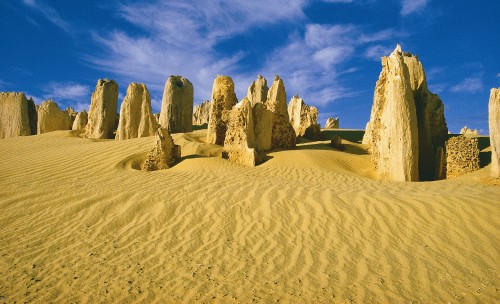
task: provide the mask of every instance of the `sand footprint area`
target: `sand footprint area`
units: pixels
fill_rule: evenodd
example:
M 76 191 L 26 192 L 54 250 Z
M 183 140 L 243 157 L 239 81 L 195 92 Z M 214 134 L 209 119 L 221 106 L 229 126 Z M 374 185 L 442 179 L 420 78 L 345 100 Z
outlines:
M 152 147 L 153 137 L 120 141 L 83 139 L 75 131 L 58 131 L 40 135 L 2 139 L 0 145 L 0 303 L 28 302 L 41 303 L 167 303 L 186 302 L 247 303 L 251 302 L 314 303 L 494 303 L 500 299 L 499 269 L 500 253 L 500 187 L 489 180 L 489 165 L 463 177 L 442 181 L 406 183 L 376 180 L 365 145 L 345 141 L 346 151 L 338 151 L 330 147 L 327 141 L 301 142 L 295 150 L 270 152 L 265 163 L 253 168 L 234 164 L 219 157 L 220 147 L 205 143 L 206 129 L 174 136 L 174 141 L 182 147 L 182 160 L 170 169 L 153 172 L 135 171 L 134 166 Z

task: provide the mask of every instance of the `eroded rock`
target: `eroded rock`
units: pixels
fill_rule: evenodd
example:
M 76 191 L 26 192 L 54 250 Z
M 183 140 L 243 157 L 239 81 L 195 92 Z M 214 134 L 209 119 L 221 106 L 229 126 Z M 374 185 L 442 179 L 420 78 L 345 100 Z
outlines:
M 446 143 L 446 178 L 452 178 L 479 170 L 480 166 L 478 139 L 474 138 L 469 138 L 462 136 L 456 136 L 449 139 Z
M 181 157 L 181 150 L 179 145 L 175 145 L 171 135 L 168 129 L 159 127 L 157 130 L 155 140 L 155 146 L 148 154 L 142 168 L 145 171 L 154 171 L 158 170 L 167 169 L 173 166 L 176 161 Z
M 325 124 L 325 128 L 328 129 L 335 129 L 339 128 L 339 117 L 333 118 L 334 117 L 329 117 L 326 122 Z
M 88 113 L 84 110 L 80 111 L 82 112 L 78 112 L 76 116 L 72 126 L 72 130 L 84 130 L 88 122 Z
M 32 131 L 30 125 L 30 118 L 28 102 L 24 93 L 16 92 L 0 92 L 0 138 L 5 138 L 31 135 Z
M 121 140 L 142 137 L 153 136 L 158 128 L 158 125 L 152 111 L 150 96 L 149 92 L 145 84 L 132 83 L 128 86 L 126 95 L 121 105 L 119 121 L 116 134 L 116 139 Z
M 117 121 L 118 84 L 113 80 L 103 79 L 105 80 L 99 79 L 96 86 L 95 90 L 92 95 L 90 108 L 88 114 L 88 122 L 86 129 L 85 137 L 99 139 L 109 139 L 114 138 L 114 132 Z
M 217 76 L 213 83 L 212 98 L 210 105 L 209 122 L 208 121 L 207 139 L 208 143 L 223 145 L 225 140 L 229 112 L 237 102 L 237 98 L 234 89 L 234 83 L 230 76 Z
M 39 105 L 38 111 L 37 130 L 37 134 L 41 134 L 54 131 L 61 130 L 71 130 L 71 120 L 69 114 L 65 111 L 60 110 L 58 106 L 54 101 L 50 100 L 46 100 Z
M 166 81 L 162 100 L 162 104 L 159 121 L 160 125 L 165 128 L 169 129 L 171 133 L 192 132 L 192 123 L 193 107 L 194 93 L 193 86 L 189 80 L 181 76 L 170 76 Z
M 210 112 L 210 102 L 211 101 L 207 100 L 202 103 L 203 104 L 197 105 L 195 106 L 193 112 L 193 125 L 198 125 L 198 126 L 206 124 L 208 124 Z
M 432 180 L 439 179 L 443 170 L 442 158 L 439 154 L 445 143 L 448 132 L 444 115 L 444 105 L 438 96 L 429 92 L 422 65 L 417 56 L 402 52 L 399 44 L 390 56 L 381 58 L 383 67 L 375 88 L 374 99 L 370 120 L 367 126 L 363 140 L 363 144 L 371 144 L 370 150 L 376 170 L 381 178 L 402 181 Z
M 500 178 L 500 88 L 492 88 L 490 92 L 489 109 L 489 128 L 491 151 L 491 176 L 495 178 Z
M 318 112 L 317 108 L 313 106 L 308 106 L 304 101 L 304 100 L 297 95 L 293 96 L 288 105 L 288 114 L 290 118 L 290 122 L 294 129 L 297 137 L 303 137 L 311 139 L 318 139 L 320 136 L 321 129 L 319 124 L 317 124 Z
M 465 135 L 478 135 L 478 130 L 476 129 L 471 129 L 466 126 L 465 126 L 460 130 L 460 134 Z
M 253 105 L 256 103 L 264 103 L 266 102 L 269 90 L 266 78 L 260 75 L 259 74 L 256 80 L 252 82 L 248 89 L 247 97 L 252 104 Z

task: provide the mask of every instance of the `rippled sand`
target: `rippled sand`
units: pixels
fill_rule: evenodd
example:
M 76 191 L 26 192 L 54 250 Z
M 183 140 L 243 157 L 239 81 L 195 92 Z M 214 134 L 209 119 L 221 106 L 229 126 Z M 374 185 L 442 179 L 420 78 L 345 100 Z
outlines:
M 142 172 L 133 169 L 134 163 L 153 147 L 153 138 L 145 138 L 121 141 L 94 141 L 77 137 L 73 132 L 58 131 L 41 135 L 0 140 L 0 303 L 27 302 L 155 303 L 176 302 L 268 303 L 272 302 L 349 303 L 494 303 L 499 301 L 500 221 L 500 187 L 488 183 L 489 167 L 464 177 L 444 181 L 420 183 L 376 181 L 365 146 L 347 142 L 346 152 L 331 149 L 326 142 L 303 143 L 295 150 L 269 153 L 269 161 L 255 168 L 247 168 L 216 157 L 204 157 L 219 154 L 219 147 L 203 143 L 204 129 L 187 135 L 177 134 L 174 140 L 183 147 L 183 159 L 172 169 L 154 172 Z

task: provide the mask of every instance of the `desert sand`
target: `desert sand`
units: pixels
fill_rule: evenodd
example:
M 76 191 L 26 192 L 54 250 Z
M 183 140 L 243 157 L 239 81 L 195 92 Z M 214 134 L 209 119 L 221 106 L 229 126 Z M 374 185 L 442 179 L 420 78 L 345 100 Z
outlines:
M 338 151 L 328 145 L 329 141 L 299 141 L 295 150 L 269 152 L 267 161 L 253 169 L 219 158 L 220 147 L 206 143 L 206 128 L 189 133 L 173 135 L 175 143 L 182 146 L 182 160 L 170 169 L 152 172 L 139 171 L 134 169 L 153 146 L 153 137 L 117 141 L 81 138 L 81 131 L 57 131 L 40 135 L 9 138 L 0 140 L 0 303 L 28 302 L 43 303 L 174 303 L 178 302 L 259 303 L 494 303 L 499 301 L 500 238 L 500 187 L 491 178 L 489 165 L 471 174 L 451 179 L 432 182 L 396 182 L 376 180 L 367 146 L 344 140 L 346 150 Z M 341 131 L 344 139 L 354 135 L 361 141 L 362 132 Z

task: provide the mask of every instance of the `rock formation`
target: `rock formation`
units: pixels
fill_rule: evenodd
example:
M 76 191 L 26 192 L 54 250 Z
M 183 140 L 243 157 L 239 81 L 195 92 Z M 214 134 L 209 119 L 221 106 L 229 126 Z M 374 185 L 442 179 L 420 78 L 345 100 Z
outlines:
M 87 125 L 88 119 L 88 115 L 86 111 L 84 110 L 80 111 L 82 112 L 77 113 L 77 114 L 74 121 L 72 126 L 72 130 L 84 130 L 86 125 Z
M 76 116 L 78 113 L 71 107 L 67 107 L 65 110 L 65 111 L 68 115 L 70 118 L 70 125 L 72 126 L 74 122 L 75 118 L 76 120 Z
M 150 96 L 149 92 L 145 84 L 132 83 L 128 86 L 126 95 L 120 107 L 120 117 L 116 135 L 116 140 L 121 140 L 142 137 L 146 137 L 154 135 L 159 127 L 152 112 Z
M 118 86 L 116 82 L 113 80 L 104 79 L 104 80 L 99 79 L 96 86 L 95 90 L 92 95 L 90 108 L 88 114 L 88 123 L 86 127 L 86 132 L 85 136 L 89 138 L 104 139 L 109 139 L 114 138 L 113 133 L 115 129 L 117 114 Z
M 260 75 L 259 74 L 256 80 L 252 82 L 248 89 L 247 97 L 252 104 L 253 105 L 258 102 L 263 103 L 267 102 L 266 101 L 269 89 L 267 85 L 267 81 L 266 78 L 265 78 Z
M 331 137 L 330 145 L 334 148 L 338 150 L 343 151 L 344 149 L 344 145 L 342 143 L 342 139 L 341 137 L 337 135 L 333 135 L 332 139 Z
M 181 155 L 181 151 L 180 146 L 174 144 L 172 137 L 167 129 L 161 127 L 157 129 L 155 141 L 155 147 L 149 152 L 145 161 L 142 168 L 145 171 L 152 171 L 165 169 L 169 168 L 179 159 Z
M 460 134 L 465 135 L 478 135 L 478 130 L 476 129 L 471 129 L 466 126 L 465 126 L 460 130 Z
M 490 93 L 489 108 L 489 128 L 491 151 L 491 176 L 495 178 L 500 178 L 500 88 L 492 88 Z
M 192 84 L 189 80 L 181 76 L 170 76 L 166 81 L 162 100 L 162 104 L 159 122 L 162 127 L 169 129 L 170 133 L 188 132 L 192 132 L 192 125 L 193 103 L 194 93 Z
M 326 122 L 325 124 L 325 128 L 328 129 L 335 129 L 339 128 L 339 117 L 335 118 L 331 117 L 329 117 Z
M 317 108 L 312 106 L 308 106 L 302 99 L 295 95 L 290 101 L 288 107 L 288 114 L 290 118 L 290 122 L 294 129 L 297 137 L 305 137 L 311 139 L 318 139 L 320 136 L 320 126 L 317 122 L 318 112 Z
M 211 101 L 207 100 L 202 103 L 203 104 L 197 105 L 195 106 L 193 112 L 193 125 L 201 125 L 208 124 L 210 111 L 210 102 Z
M 28 102 L 28 111 L 29 121 L 31 133 L 32 135 L 36 135 L 37 134 L 38 116 L 38 109 L 34 102 L 33 98 L 31 97 L 27 100 Z
M 456 136 L 449 139 L 446 143 L 446 178 L 453 178 L 461 175 L 479 170 L 480 166 L 478 139 L 476 138 L 469 138 L 462 136 Z
M 207 136 L 207 142 L 212 144 L 223 145 L 224 143 L 227 128 L 228 112 L 237 102 L 237 98 L 234 92 L 234 83 L 230 76 L 217 76 L 213 83 L 212 96 L 210 108 Z
M 0 139 L 18 136 L 24 136 L 31 135 L 32 131 L 30 127 L 30 115 L 29 104 L 24 93 L 12 92 L 0 92 Z
M 58 106 L 54 101 L 50 100 L 46 100 L 39 105 L 38 111 L 37 130 L 37 134 L 41 134 L 58 130 L 71 130 L 71 122 L 70 117 L 66 111 L 60 110 Z
M 423 68 L 417 56 L 402 52 L 399 44 L 390 56 L 382 58 L 382 71 L 376 85 L 372 110 L 363 140 L 363 144 L 369 144 L 376 170 L 381 178 L 402 181 L 434 180 L 440 178 L 440 172 L 443 172 L 444 165 L 441 161 L 441 152 L 446 141 L 448 132 L 444 115 L 444 105 L 438 96 L 429 92 Z
M 229 112 L 228 117 L 227 130 L 224 143 L 224 149 L 227 154 L 230 161 L 240 164 L 250 166 L 254 166 L 262 161 L 264 154 L 259 152 L 265 151 L 271 149 L 272 123 L 272 112 L 266 109 L 262 103 L 258 102 L 253 105 L 246 96 L 241 102 L 236 105 Z
M 286 100 L 286 93 L 284 83 L 282 79 L 280 79 L 279 75 L 275 75 L 275 79 L 271 88 L 268 92 L 266 103 L 267 108 L 275 114 L 279 114 L 284 116 L 287 120 L 289 119 L 288 114 Z
M 286 102 L 286 93 L 283 80 L 277 75 L 276 75 L 272 86 L 268 93 L 265 105 L 267 109 L 273 113 L 272 144 L 272 148 L 289 149 L 294 148 L 296 144 L 296 136 L 295 131 L 289 120 Z

